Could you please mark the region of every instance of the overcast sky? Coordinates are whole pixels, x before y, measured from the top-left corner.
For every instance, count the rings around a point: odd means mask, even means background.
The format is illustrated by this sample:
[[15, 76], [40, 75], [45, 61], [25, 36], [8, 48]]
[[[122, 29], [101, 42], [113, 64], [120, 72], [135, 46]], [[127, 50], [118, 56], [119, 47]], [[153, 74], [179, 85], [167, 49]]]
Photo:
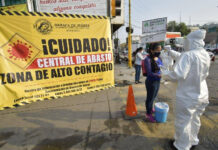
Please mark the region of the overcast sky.
[[[141, 35], [142, 31], [141, 27], [142, 25], [142, 21], [147, 20], [164, 17], [168, 17], [168, 22], [174, 20], [179, 23], [181, 17], [181, 22], [184, 22], [189, 25], [199, 24], [202, 25], [209, 22], [218, 22], [218, 0], [131, 0], [132, 6], [132, 22], [134, 30], [133, 36], [134, 35]], [[129, 0], [125, 0], [125, 26], [119, 29], [118, 34], [119, 39], [120, 37], [121, 43], [125, 42], [125, 39], [127, 36], [125, 29], [128, 24], [128, 4]]]

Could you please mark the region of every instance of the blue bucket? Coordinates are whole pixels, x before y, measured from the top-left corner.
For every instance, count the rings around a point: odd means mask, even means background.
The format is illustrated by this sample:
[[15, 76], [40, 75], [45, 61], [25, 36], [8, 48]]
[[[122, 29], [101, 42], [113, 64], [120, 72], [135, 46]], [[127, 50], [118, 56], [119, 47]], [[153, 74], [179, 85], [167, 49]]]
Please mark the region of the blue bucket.
[[155, 118], [157, 122], [162, 123], [166, 122], [169, 109], [169, 107], [167, 103], [161, 102], [157, 102], [159, 103], [155, 103]]

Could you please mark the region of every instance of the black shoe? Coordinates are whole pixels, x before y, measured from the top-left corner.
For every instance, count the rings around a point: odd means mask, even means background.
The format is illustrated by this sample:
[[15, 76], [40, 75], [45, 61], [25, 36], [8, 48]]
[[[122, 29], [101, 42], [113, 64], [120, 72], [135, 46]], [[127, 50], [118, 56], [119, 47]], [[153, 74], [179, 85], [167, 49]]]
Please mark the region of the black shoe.
[[169, 143], [171, 150], [176, 150], [178, 149], [174, 146], [173, 142], [174, 144], [174, 140], [170, 140]]
[[135, 84], [138, 84], [140, 82], [136, 81], [135, 80]]
[[138, 81], [138, 83], [143, 83], [140, 81]]

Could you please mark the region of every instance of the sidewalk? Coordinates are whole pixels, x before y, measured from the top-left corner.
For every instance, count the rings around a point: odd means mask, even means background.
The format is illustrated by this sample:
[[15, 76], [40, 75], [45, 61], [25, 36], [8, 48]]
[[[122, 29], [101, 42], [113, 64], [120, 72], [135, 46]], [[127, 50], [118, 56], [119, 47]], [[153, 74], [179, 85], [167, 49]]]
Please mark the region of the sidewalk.
[[[174, 134], [174, 117], [173, 113], [174, 109], [173, 104], [175, 101], [175, 92], [176, 86], [174, 83], [162, 84], [161, 85], [157, 101], [167, 102], [170, 106], [170, 110], [167, 123], [162, 124], [156, 123], [150, 123], [144, 120], [145, 109], [144, 102], [146, 98], [146, 92], [144, 83], [138, 84], [134, 84], [134, 69], [128, 69], [125, 64], [115, 65], [115, 72], [116, 88], [112, 88], [107, 90], [57, 99], [38, 102], [19, 107], [15, 109], [11, 109], [0, 111], [0, 150], [170, 150], [168, 143], [169, 139], [172, 139]], [[216, 150], [218, 140], [217, 129], [218, 117], [213, 117], [217, 114], [213, 107], [208, 116], [204, 115], [202, 118], [202, 127], [200, 133], [200, 138], [201, 142], [197, 149], [198, 150], [202, 150], [206, 149], [211, 150]], [[133, 84], [133, 88], [138, 112], [140, 116], [138, 119], [130, 120], [125, 120], [123, 114], [125, 110], [128, 90], [128, 84]], [[140, 80], [144, 82], [145, 78], [143, 76]]]

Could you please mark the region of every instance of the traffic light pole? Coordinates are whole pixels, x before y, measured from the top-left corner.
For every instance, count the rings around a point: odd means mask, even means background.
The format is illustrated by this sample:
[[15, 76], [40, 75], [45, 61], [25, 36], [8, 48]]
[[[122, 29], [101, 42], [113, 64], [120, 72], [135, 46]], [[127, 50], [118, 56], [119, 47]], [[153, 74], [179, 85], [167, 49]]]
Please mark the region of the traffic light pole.
[[129, 0], [129, 25], [128, 40], [128, 64], [129, 68], [132, 68], [132, 47], [131, 32], [131, 0]]

